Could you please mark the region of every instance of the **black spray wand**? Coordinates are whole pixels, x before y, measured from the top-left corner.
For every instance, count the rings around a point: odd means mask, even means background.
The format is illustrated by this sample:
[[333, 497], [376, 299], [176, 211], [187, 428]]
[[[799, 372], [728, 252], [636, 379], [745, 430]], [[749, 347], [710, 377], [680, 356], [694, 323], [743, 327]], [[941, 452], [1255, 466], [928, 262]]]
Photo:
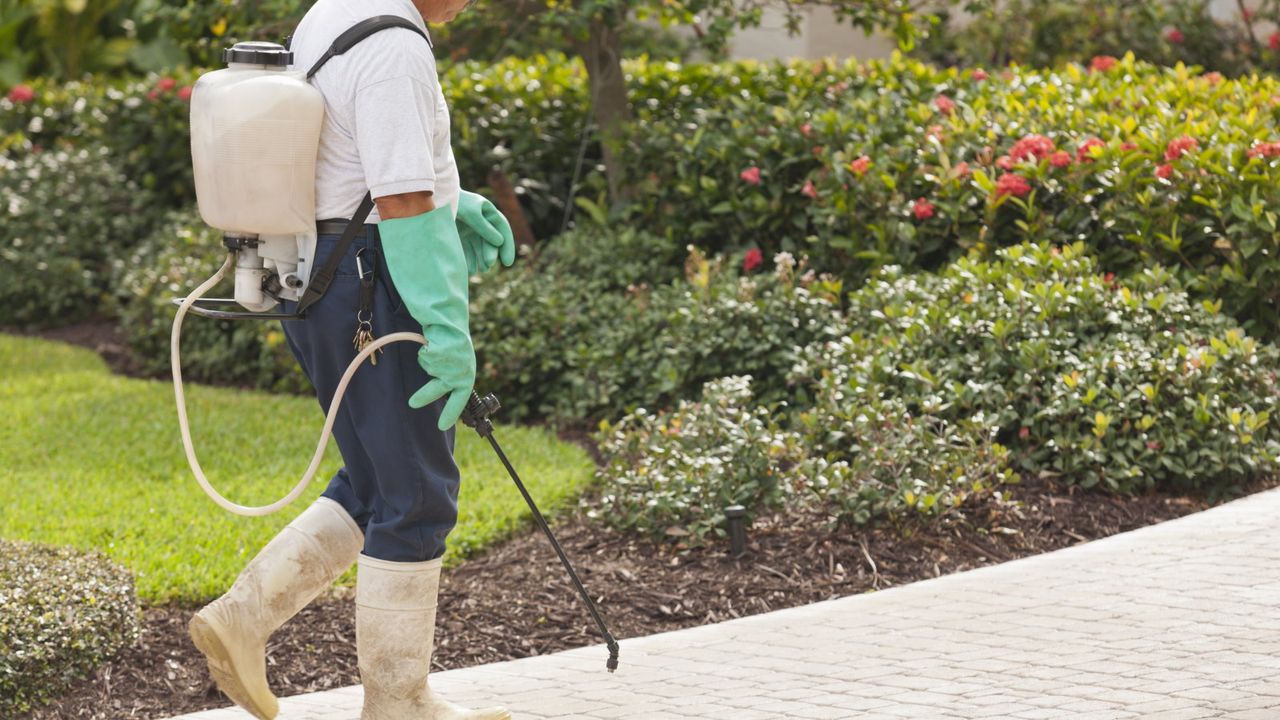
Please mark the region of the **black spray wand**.
[[476, 430], [479, 435], [488, 440], [515, 483], [531, 510], [535, 519], [551, 543], [586, 605], [607, 645], [609, 652], [607, 668], [612, 673], [618, 666], [619, 644], [608, 629], [597, 608], [579, 578], [575, 570], [525, 486], [493, 436], [493, 426], [488, 417], [500, 408], [499, 400], [492, 393], [482, 397], [473, 391], [470, 401], [461, 416], [463, 423]]

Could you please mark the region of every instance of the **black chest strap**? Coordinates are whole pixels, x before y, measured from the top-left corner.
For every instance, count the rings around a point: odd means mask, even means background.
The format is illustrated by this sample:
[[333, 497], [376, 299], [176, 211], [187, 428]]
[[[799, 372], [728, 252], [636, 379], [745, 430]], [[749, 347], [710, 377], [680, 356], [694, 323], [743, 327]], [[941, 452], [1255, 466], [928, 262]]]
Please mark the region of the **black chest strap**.
[[[332, 282], [342, 259], [373, 208], [374, 203], [370, 193], [366, 193], [355, 213], [347, 225], [340, 239], [322, 265], [314, 272], [296, 308], [297, 315], [303, 316], [308, 308], [322, 297]], [[383, 30], [397, 27], [410, 30], [422, 37], [433, 47], [430, 36], [410, 20], [396, 15], [384, 15], [370, 18], [358, 23], [340, 34], [306, 74], [308, 81], [332, 58], [345, 53], [367, 37]], [[291, 44], [292, 37], [286, 39], [286, 47]]]

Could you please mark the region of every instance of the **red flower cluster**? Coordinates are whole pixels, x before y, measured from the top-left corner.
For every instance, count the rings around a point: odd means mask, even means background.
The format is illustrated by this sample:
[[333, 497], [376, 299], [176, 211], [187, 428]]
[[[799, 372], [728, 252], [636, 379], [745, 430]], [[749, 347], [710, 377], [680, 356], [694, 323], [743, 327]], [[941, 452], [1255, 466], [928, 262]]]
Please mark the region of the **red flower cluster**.
[[762, 251], [757, 248], [753, 248], [745, 254], [743, 261], [743, 271], [749, 273], [760, 267], [763, 263], [763, 256]]
[[1071, 154], [1065, 151], [1056, 151], [1049, 158], [1049, 162], [1053, 167], [1061, 169], [1070, 166], [1072, 159]]
[[818, 198], [818, 193], [812, 180], [807, 180], [801, 191], [802, 194], [814, 199]]
[[1215, 86], [1223, 80], [1223, 74], [1213, 71], [1203, 75], [1203, 79], [1211, 86]]
[[1093, 148], [1105, 148], [1106, 143], [1097, 137], [1086, 139], [1077, 150], [1077, 161], [1083, 163], [1090, 163], [1094, 161]]
[[23, 84], [19, 84], [12, 88], [6, 98], [12, 102], [21, 103], [25, 103], [34, 100], [35, 94], [33, 90], [30, 86]]
[[1271, 158], [1280, 157], [1280, 142], [1266, 142], [1260, 143], [1249, 149], [1247, 153], [1248, 157], [1262, 157]]
[[1194, 150], [1198, 149], [1198, 142], [1195, 138], [1185, 135], [1169, 142], [1166, 149], [1165, 156], [1165, 160], [1171, 162], [1179, 159], [1188, 152]]
[[1271, 50], [1276, 51], [1280, 51], [1280, 31], [1276, 31], [1271, 34], [1268, 39], [1268, 44]]
[[1042, 135], [1030, 134], [1016, 142], [1008, 154], [1013, 161], [1018, 162], [1032, 158], [1039, 160], [1051, 155], [1055, 150], [1055, 146], [1052, 140]]
[[1167, 40], [1171, 43], [1176, 44], [1181, 44], [1185, 39], [1184, 35], [1178, 28], [1172, 28], [1166, 35]]
[[973, 71], [971, 76], [974, 81], [981, 82], [986, 80], [989, 78], [989, 74], [981, 68], [978, 68]]
[[872, 165], [871, 159], [864, 154], [850, 163], [850, 170], [859, 176], [863, 175], [869, 170]]
[[1102, 55], [1093, 57], [1090, 64], [1090, 70], [1094, 72], [1107, 72], [1114, 68], [1118, 62], [1118, 59], [1112, 56]]
[[1174, 169], [1172, 165], [1169, 164], [1165, 164], [1158, 167], [1155, 172], [1156, 177], [1163, 180], [1167, 180], [1174, 174]]
[[188, 102], [190, 101], [193, 89], [189, 84], [179, 89], [177, 93], [177, 97], [184, 102]]
[[806, 137], [809, 137], [812, 131], [812, 125], [806, 122], [802, 124], [799, 128], [802, 135]]
[[963, 161], [955, 166], [954, 171], [955, 175], [960, 178], [967, 178], [971, 173], [969, 163]]
[[171, 91], [176, 86], [176, 82], [173, 78], [167, 77], [162, 77], [157, 83], [157, 89], [163, 92]]
[[955, 102], [945, 95], [940, 95], [935, 99], [934, 104], [935, 108], [941, 113], [945, 115], [950, 115], [953, 111], [955, 107]]
[[998, 178], [996, 186], [996, 196], [999, 197], [1006, 195], [1011, 195], [1015, 197], [1023, 197], [1030, 193], [1031, 187], [1027, 179], [1018, 174], [1005, 173]]
[[936, 214], [936, 207], [925, 198], [922, 197], [914, 201], [912, 208], [912, 213], [916, 220], [923, 221], [930, 219]]
[[740, 179], [752, 185], [759, 185], [761, 181], [761, 172], [759, 168], [755, 166], [752, 166], [740, 172]]

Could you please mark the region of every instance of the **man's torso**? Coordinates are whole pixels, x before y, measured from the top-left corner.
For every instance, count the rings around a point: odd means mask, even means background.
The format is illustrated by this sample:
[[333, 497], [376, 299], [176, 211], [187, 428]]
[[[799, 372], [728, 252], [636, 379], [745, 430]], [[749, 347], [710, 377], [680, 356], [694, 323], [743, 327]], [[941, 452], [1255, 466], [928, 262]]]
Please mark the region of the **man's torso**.
[[[325, 115], [316, 168], [316, 219], [350, 218], [364, 194], [372, 188], [413, 191], [423, 189], [421, 163], [414, 163], [414, 153], [428, 152], [434, 172], [433, 199], [437, 207], [450, 204], [456, 217], [460, 189], [457, 169], [450, 143], [450, 125], [447, 105], [440, 87], [434, 59], [428, 41], [406, 29], [394, 28], [372, 34], [343, 55], [331, 59], [310, 82], [325, 96]], [[396, 15], [407, 18], [426, 32], [426, 27], [410, 0], [318, 0], [300, 23], [292, 41], [295, 69], [307, 70], [323, 55], [336, 37], [360, 21], [377, 15]], [[357, 137], [356, 126], [359, 114], [379, 111], [379, 107], [363, 107], [357, 112], [357, 95], [379, 97], [377, 104], [386, 109], [387, 103], [414, 103], [410, 92], [387, 97], [366, 91], [407, 72], [421, 85], [420, 102], [435, 103], [434, 114], [423, 128], [398, 129], [390, 126]], [[378, 156], [362, 163], [362, 146], [366, 154]], [[367, 222], [378, 222], [376, 207]]]

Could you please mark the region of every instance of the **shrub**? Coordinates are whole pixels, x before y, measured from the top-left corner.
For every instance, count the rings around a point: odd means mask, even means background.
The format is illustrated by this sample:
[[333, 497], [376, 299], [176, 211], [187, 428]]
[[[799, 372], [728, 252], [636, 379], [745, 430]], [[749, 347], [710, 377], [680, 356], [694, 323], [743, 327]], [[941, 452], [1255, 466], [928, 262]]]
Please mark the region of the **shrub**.
[[5, 214], [4, 233], [0, 240], [0, 325], [57, 325], [101, 313], [109, 300], [109, 258], [135, 245], [150, 216], [146, 195], [116, 169], [106, 148], [87, 147], [72, 151], [28, 153], [14, 160], [0, 156], [0, 206]]
[[895, 400], [914, 418], [932, 417], [948, 423], [970, 423], [1009, 447], [1015, 468], [1086, 486], [1099, 485], [1125, 493], [1160, 487], [1228, 493], [1277, 465], [1280, 437], [1268, 420], [1280, 401], [1275, 369], [1280, 358], [1277, 349], [1248, 337], [1211, 302], [1193, 303], [1168, 272], [1157, 268], [1124, 279], [1102, 274], [1080, 243], [1060, 248], [1046, 244], [1015, 246], [999, 251], [993, 262], [966, 256], [937, 275], [907, 275], [898, 267], [883, 268], [876, 279], [850, 297], [848, 337], [804, 352], [792, 376], [807, 383], [813, 407], [797, 417], [813, 452], [831, 462], [857, 456], [856, 431], [862, 415], [882, 401]]
[[654, 415], [641, 408], [614, 425], [603, 423], [597, 437], [607, 464], [598, 474], [603, 480], [600, 508], [588, 514], [602, 518], [610, 525], [655, 536], [687, 538], [699, 543], [708, 535], [724, 536], [725, 508], [740, 503], [751, 513], [780, 505], [786, 494], [785, 476], [799, 454], [795, 436], [777, 429], [772, 409], [756, 403], [752, 396], [749, 376], [720, 378], [705, 385], [700, 401], [681, 401], [673, 411]]
[[83, 554], [73, 550], [0, 540], [0, 714], [9, 717], [54, 699], [70, 683], [136, 640], [140, 630], [140, 616], [131, 576], [126, 570], [95, 554]]
[[919, 48], [918, 55], [941, 64], [1018, 64], [1045, 67], [1101, 55], [1119, 56], [1131, 52], [1144, 61], [1169, 65], [1181, 62], [1231, 74], [1274, 71], [1280, 66], [1280, 56], [1268, 41], [1267, 32], [1280, 16], [1280, 3], [1270, 0], [1252, 3], [1246, 14], [1218, 15], [1206, 0], [984, 0], [977, 5], [978, 15], [969, 18], [944, 11], [941, 24]]
[[[219, 232], [204, 225], [195, 209], [171, 213], [166, 222], [131, 254], [116, 263], [116, 289], [122, 305], [121, 320], [129, 342], [140, 363], [141, 373], [163, 375], [170, 372], [170, 333], [176, 309], [170, 300], [184, 296], [216, 271], [226, 257]], [[188, 314], [183, 324], [181, 349], [184, 379], [189, 381], [247, 386], [290, 392], [310, 392], [311, 386], [292, 357], [279, 322], [262, 320], [213, 320]], [[231, 297], [234, 283], [230, 275], [205, 297]]]
[[[900, 398], [867, 402], [852, 412], [832, 413], [820, 408], [800, 413], [802, 436], [811, 441], [818, 434], [830, 452], [820, 452], [824, 445], [816, 445], [798, 469], [796, 485], [808, 491], [796, 497], [796, 502], [845, 524], [862, 525], [885, 520], [900, 522], [914, 518], [933, 519], [957, 512], [971, 499], [999, 498], [1001, 485], [1018, 482], [1017, 476], [1008, 466], [1009, 450], [994, 440], [994, 429], [968, 419], [952, 422], [933, 415], [914, 417]], [[839, 424], [819, 428], [825, 421]]]
[[[519, 272], [480, 282], [473, 305], [473, 332], [480, 366], [479, 385], [497, 392], [515, 417], [544, 417], [569, 422], [615, 418], [638, 407], [668, 407], [697, 393], [706, 381], [744, 373], [760, 378], [755, 391], [763, 402], [775, 402], [788, 394], [784, 377], [798, 347], [839, 332], [838, 311], [832, 291], [785, 255], [775, 271], [744, 277], [722, 257], [710, 261], [696, 249], [688, 255], [684, 278], [658, 285], [671, 275], [672, 243], [640, 233], [622, 232], [616, 242], [600, 231], [584, 231], [552, 240], [545, 255]], [[597, 244], [596, 255], [611, 247], [616, 259], [577, 265], [583, 257], [571, 248], [586, 238]]]

